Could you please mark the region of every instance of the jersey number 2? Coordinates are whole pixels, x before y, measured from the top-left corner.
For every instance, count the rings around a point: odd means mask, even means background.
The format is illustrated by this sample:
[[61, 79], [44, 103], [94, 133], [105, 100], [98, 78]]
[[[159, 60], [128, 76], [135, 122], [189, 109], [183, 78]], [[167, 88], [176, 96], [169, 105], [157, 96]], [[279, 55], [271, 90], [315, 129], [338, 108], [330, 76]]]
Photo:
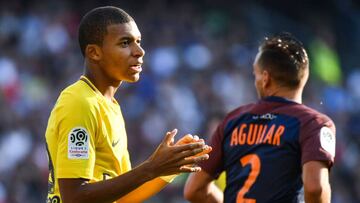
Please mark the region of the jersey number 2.
[[255, 182], [260, 172], [261, 162], [260, 163], [260, 158], [255, 154], [248, 154], [240, 159], [240, 162], [243, 167], [247, 166], [246, 165], [250, 164], [251, 168], [249, 175], [244, 184], [244, 185], [239, 191], [237, 195], [237, 198], [236, 203], [256, 203], [256, 199], [244, 198], [244, 196]]

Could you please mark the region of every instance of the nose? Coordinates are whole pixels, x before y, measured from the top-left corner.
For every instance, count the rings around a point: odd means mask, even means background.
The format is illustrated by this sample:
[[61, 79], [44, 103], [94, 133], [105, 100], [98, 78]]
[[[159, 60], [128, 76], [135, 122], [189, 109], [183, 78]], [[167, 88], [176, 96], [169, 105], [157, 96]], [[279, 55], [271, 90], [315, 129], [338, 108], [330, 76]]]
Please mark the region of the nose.
[[143, 57], [145, 55], [145, 51], [141, 46], [140, 44], [136, 44], [133, 50], [133, 55], [136, 57]]

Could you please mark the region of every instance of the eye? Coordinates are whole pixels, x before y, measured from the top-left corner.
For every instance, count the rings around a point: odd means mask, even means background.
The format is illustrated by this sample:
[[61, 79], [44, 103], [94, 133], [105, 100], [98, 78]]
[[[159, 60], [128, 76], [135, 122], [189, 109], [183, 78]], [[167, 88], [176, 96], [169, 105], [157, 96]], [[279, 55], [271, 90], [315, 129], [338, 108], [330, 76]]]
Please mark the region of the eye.
[[129, 40], [125, 40], [118, 43], [118, 45], [119, 45], [123, 48], [125, 48], [129, 46], [130, 42]]

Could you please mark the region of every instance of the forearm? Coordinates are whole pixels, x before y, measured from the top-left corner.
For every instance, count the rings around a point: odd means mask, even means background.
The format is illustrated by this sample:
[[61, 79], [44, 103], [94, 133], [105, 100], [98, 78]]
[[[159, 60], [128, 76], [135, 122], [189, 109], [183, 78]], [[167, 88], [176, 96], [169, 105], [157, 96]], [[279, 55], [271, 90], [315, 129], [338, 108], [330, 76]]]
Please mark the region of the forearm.
[[156, 176], [150, 173], [146, 163], [141, 165], [126, 173], [111, 179], [97, 182], [93, 183], [85, 183], [80, 186], [71, 192], [71, 197], [65, 197], [62, 193], [62, 198], [64, 203], [74, 203], [72, 202], [81, 203], [92, 203], [113, 202], [135, 189], [146, 182], [154, 178]]
[[206, 149], [206, 145], [202, 142], [191, 143], [178, 146], [174, 146], [171, 141], [176, 133], [176, 129], [172, 132], [168, 132], [162, 143], [158, 147], [154, 153], [141, 165], [126, 173], [108, 180], [101, 181], [93, 183], [88, 183], [85, 179], [77, 178], [62, 178], [58, 179], [61, 196], [64, 203], [83, 203], [81, 202], [92, 203], [113, 202], [121, 198], [127, 194], [143, 185], [143, 187], [153, 187], [150, 192], [142, 191], [146, 189], [141, 189], [141, 193], [145, 192], [146, 196], [150, 196], [165, 186], [165, 183], [159, 183], [160, 184], [157, 188], [150, 184], [143, 184], [159, 176], [166, 176], [183, 172], [195, 172], [200, 170], [200, 168], [192, 165], [198, 162], [207, 159], [209, 155], [193, 156], [202, 152]]
[[133, 203], [142, 202], [151, 197], [163, 189], [168, 183], [160, 178], [156, 178], [154, 179], [149, 181], [145, 183], [139, 187], [122, 197], [116, 202], [120, 203]]

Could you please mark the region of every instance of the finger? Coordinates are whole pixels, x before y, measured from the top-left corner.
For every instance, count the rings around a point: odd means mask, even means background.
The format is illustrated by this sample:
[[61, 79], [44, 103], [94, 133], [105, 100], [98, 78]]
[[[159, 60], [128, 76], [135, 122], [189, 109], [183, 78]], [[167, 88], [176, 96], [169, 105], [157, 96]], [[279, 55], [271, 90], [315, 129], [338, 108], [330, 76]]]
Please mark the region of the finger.
[[187, 173], [195, 172], [199, 172], [201, 171], [201, 167], [195, 166], [182, 166], [181, 168], [180, 166], [180, 171], [182, 172], [186, 172], [184, 173], [189, 172]]
[[207, 154], [209, 154], [212, 150], [212, 148], [211, 147], [206, 145], [204, 149], [205, 150], [201, 152], [192, 156], [188, 157], [185, 158], [185, 159], [197, 157]]
[[195, 155], [200, 153], [205, 150], [205, 147], [201, 147], [203, 148], [197, 148], [181, 152], [182, 153], [177, 154], [173, 157], [176, 162], [189, 158], [190, 160], [193, 156], [195, 159], [196, 156], [193, 155]]
[[205, 155], [198, 156], [188, 157], [181, 161], [179, 161], [179, 164], [185, 165], [199, 163], [199, 162], [204, 161], [208, 159], [209, 159], [209, 155], [207, 154], [203, 154]]
[[174, 143], [174, 138], [177, 133], [177, 129], [173, 129], [171, 132], [167, 132], [163, 141], [165, 143], [169, 145], [170, 144]]
[[193, 143], [181, 145], [177, 145], [173, 146], [173, 149], [175, 153], [183, 152], [186, 151], [194, 149], [202, 149], [205, 145], [206, 144], [199, 142], [201, 143], [198, 142], [194, 143]]
[[194, 162], [195, 160], [195, 164], [196, 163], [207, 160], [209, 159], [209, 155], [208, 154], [204, 154], [204, 155], [194, 157], [193, 160]]
[[211, 147], [207, 145], [206, 144], [204, 151], [200, 152], [201, 153], [194, 155], [196, 156], [200, 156], [205, 154], [209, 154], [212, 150], [212, 147]]

